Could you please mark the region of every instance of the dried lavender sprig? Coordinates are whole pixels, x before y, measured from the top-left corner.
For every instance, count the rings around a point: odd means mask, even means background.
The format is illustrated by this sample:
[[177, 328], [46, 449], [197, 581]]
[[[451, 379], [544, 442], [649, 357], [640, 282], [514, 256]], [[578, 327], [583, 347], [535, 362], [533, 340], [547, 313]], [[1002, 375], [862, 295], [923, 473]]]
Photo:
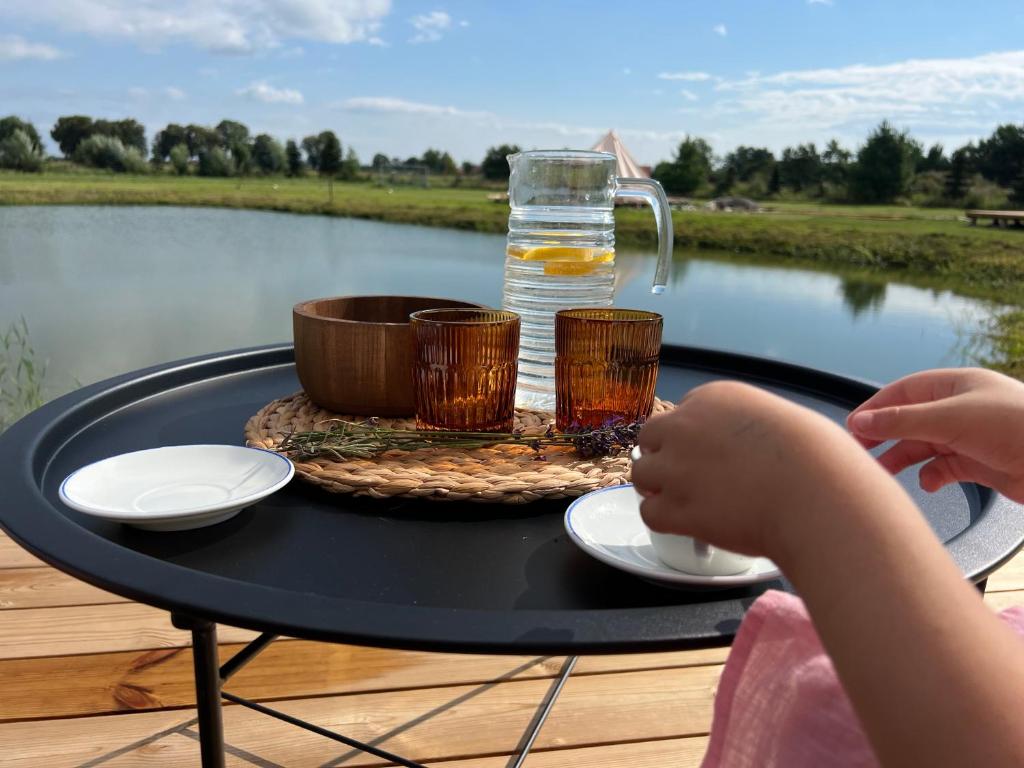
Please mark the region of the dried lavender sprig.
[[376, 420], [359, 423], [337, 420], [330, 421], [327, 429], [289, 433], [276, 449], [302, 459], [326, 457], [342, 460], [349, 458], [371, 458], [390, 450], [410, 451], [434, 447], [460, 448], [468, 450], [506, 444], [522, 444], [538, 452], [544, 447], [571, 446], [584, 458], [612, 455], [631, 448], [635, 443], [641, 424], [624, 422], [622, 419], [609, 421], [597, 428], [573, 426], [566, 432], [557, 434], [551, 426], [544, 435], [527, 435], [520, 432], [506, 433], [401, 430], [379, 427]]

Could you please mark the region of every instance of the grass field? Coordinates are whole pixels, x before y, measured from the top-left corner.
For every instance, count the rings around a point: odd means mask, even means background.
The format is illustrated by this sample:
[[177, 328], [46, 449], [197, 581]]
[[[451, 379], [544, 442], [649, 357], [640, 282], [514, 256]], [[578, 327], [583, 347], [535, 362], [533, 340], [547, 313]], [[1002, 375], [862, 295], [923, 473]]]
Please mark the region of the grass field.
[[[1021, 311], [1000, 315], [993, 331], [1000, 358], [993, 365], [1024, 374], [1024, 363], [1016, 354], [1024, 348], [1024, 231], [967, 225], [960, 210], [781, 202], [767, 204], [767, 211], [756, 215], [691, 211], [674, 211], [673, 220], [677, 249], [705, 249], [750, 263], [789, 263], [881, 280], [892, 279], [1021, 307]], [[78, 171], [71, 173], [25, 174], [0, 172], [0, 204], [90, 204], [214, 206], [342, 216], [497, 233], [506, 232], [508, 205], [487, 200], [492, 190], [455, 187], [385, 187], [370, 183], [335, 183], [333, 201], [329, 200], [327, 183], [314, 177], [222, 179], [163, 175], [129, 176]], [[624, 247], [652, 246], [656, 237], [652, 214], [646, 209], [617, 209], [616, 216], [617, 243]]]

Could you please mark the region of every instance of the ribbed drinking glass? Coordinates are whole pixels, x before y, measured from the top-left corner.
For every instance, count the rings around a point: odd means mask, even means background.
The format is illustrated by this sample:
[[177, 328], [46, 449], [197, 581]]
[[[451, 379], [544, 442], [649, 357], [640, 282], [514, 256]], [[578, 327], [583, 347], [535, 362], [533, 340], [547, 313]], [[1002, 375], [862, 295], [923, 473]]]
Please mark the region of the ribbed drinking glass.
[[585, 308], [559, 311], [555, 316], [555, 347], [556, 427], [561, 431], [577, 427], [598, 427], [610, 421], [621, 419], [629, 423], [646, 421], [653, 407], [663, 327], [662, 316], [653, 312], [612, 308]]
[[455, 431], [512, 432], [520, 327], [520, 317], [513, 312], [487, 309], [437, 309], [415, 312], [410, 316], [414, 359], [414, 389], [418, 429]]

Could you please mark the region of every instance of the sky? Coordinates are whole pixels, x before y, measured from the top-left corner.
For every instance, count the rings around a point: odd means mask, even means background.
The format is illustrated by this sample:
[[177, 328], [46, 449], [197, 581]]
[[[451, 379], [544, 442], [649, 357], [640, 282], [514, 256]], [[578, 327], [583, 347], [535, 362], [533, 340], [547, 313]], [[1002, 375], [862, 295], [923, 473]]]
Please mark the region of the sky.
[[526, 148], [588, 148], [613, 127], [639, 162], [650, 164], [669, 158], [684, 135], [703, 136], [720, 156], [741, 144], [779, 149], [811, 140], [821, 146], [834, 137], [853, 150], [884, 117], [928, 144], [938, 141], [951, 148], [987, 135], [1000, 123], [1024, 121], [1024, 4], [1018, 0], [989, 0], [974, 7], [950, 0], [650, 0], [639, 2], [500, 0], [0, 0], [0, 113], [30, 118], [45, 135], [59, 115], [80, 114], [109, 118], [136, 117], [151, 135], [169, 122], [213, 124], [228, 117], [286, 140], [330, 128], [367, 163], [375, 152], [408, 158], [432, 146], [452, 153], [457, 161], [479, 161], [489, 146], [511, 142]]

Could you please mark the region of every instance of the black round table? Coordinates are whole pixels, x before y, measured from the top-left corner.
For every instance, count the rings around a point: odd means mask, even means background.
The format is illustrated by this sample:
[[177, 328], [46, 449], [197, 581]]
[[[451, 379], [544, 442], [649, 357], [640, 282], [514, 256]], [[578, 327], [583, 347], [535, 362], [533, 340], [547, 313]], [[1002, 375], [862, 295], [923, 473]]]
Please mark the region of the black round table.
[[[382, 647], [460, 652], [567, 655], [676, 649], [729, 643], [750, 603], [767, 588], [789, 588], [782, 581], [728, 591], [686, 592], [659, 588], [596, 561], [577, 549], [564, 532], [562, 518], [567, 502], [549, 501], [520, 506], [360, 499], [330, 494], [297, 481], [225, 523], [199, 530], [168, 533], [146, 532], [77, 513], [58, 501], [59, 482], [79, 466], [119, 453], [166, 445], [204, 443], [241, 444], [244, 422], [267, 402], [298, 390], [291, 346], [274, 346], [198, 358], [128, 374], [78, 390], [35, 411], [0, 436], [0, 524], [18, 542], [50, 564], [98, 587], [170, 611], [175, 625], [192, 631], [204, 766], [223, 764], [220, 697], [278, 716], [288, 717], [223, 691], [220, 685], [277, 635]], [[674, 400], [701, 382], [728, 377], [757, 383], [839, 421], [876, 389], [871, 384], [779, 362], [695, 348], [664, 347], [659, 396]], [[909, 472], [904, 483], [967, 577], [980, 583], [1024, 543], [1024, 518], [1019, 507], [986, 488], [966, 483], [930, 496], [920, 491]], [[215, 623], [251, 628], [264, 634], [218, 671]], [[542, 710], [545, 715], [571, 667], [570, 662]], [[416, 764], [369, 746], [369, 751], [404, 765]], [[353, 740], [298, 723], [351, 745]]]

